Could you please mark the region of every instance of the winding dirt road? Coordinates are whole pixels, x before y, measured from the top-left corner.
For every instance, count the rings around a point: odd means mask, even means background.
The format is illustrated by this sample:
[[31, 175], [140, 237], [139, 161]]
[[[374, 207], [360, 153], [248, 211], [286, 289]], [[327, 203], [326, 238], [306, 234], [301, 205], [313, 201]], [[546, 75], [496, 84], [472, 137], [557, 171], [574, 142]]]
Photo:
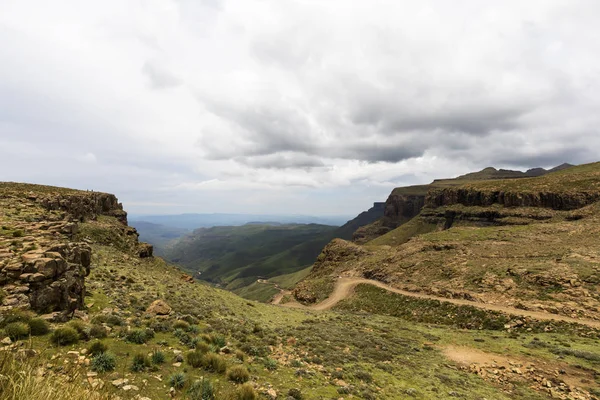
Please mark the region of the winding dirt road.
[[[515, 316], [529, 317], [539, 320], [550, 320], [574, 323], [600, 329], [600, 321], [588, 319], [580, 319], [543, 312], [523, 310], [519, 309], [495, 304], [481, 303], [460, 299], [453, 299], [440, 297], [419, 293], [411, 292], [395, 288], [378, 281], [361, 278], [339, 278], [330, 297], [319, 303], [311, 306], [305, 306], [296, 302], [285, 303], [280, 306], [317, 310], [327, 310], [332, 308], [339, 302], [351, 296], [354, 292], [355, 287], [360, 284], [369, 284], [397, 294], [422, 299], [428, 299], [460, 305], [470, 306], [486, 310], [496, 311]], [[272, 304], [279, 304], [284, 295], [289, 292], [282, 292], [274, 297]]]

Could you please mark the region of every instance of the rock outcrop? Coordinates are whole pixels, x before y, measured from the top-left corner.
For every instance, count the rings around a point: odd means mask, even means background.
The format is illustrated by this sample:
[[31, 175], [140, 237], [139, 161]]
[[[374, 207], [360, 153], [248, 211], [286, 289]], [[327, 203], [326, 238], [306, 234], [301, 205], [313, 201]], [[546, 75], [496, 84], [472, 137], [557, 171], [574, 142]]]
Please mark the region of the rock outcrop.
[[79, 191], [45, 186], [11, 183], [0, 183], [0, 312], [15, 308], [30, 309], [39, 313], [61, 312], [64, 317], [84, 307], [85, 278], [90, 272], [92, 250], [90, 245], [92, 241], [79, 233], [79, 223], [103, 216], [114, 217], [119, 221], [114, 221], [139, 257], [152, 257], [153, 246], [137, 242], [137, 230], [127, 227], [127, 215], [114, 195], [88, 191]]
[[148, 307], [146, 311], [148, 314], [157, 315], [162, 315], [160, 316], [168, 315], [172, 312], [172, 308], [164, 301], [159, 299], [152, 302], [150, 306]]
[[84, 278], [90, 273], [91, 249], [86, 243], [74, 243], [62, 244], [58, 243], [45, 249], [35, 250], [24, 253], [21, 257], [11, 260], [2, 270], [0, 279], [9, 283], [4, 285], [3, 289], [7, 295], [2, 302], [4, 307], [18, 306], [20, 308], [30, 308], [39, 313], [48, 313], [56, 311], [72, 311], [82, 308], [85, 289]]
[[94, 219], [100, 215], [113, 216], [120, 220], [123, 224], [127, 225], [127, 214], [123, 209], [122, 205], [114, 195], [105, 193], [95, 192], [81, 192], [76, 194], [58, 195], [49, 194], [38, 196], [34, 194], [29, 196], [48, 210], [58, 210], [65, 211], [74, 218], [80, 221], [87, 219]]

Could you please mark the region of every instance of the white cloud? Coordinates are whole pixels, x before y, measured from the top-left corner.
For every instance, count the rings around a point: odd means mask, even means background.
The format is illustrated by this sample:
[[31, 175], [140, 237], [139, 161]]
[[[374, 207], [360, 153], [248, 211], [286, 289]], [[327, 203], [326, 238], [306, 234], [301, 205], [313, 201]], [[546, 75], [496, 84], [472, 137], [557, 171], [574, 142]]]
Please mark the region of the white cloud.
[[[424, 182], [488, 166], [527, 167], [594, 161], [600, 144], [598, 108], [600, 104], [600, 43], [594, 39], [600, 5], [592, 0], [471, 1], [315, 1], [169, 0], [134, 2], [111, 0], [95, 3], [66, 1], [4, 0], [0, 6], [0, 166], [3, 178], [113, 191], [134, 209], [143, 203], [146, 212], [155, 204], [174, 204], [173, 211], [251, 211], [358, 212], [374, 200], [384, 200], [392, 186]], [[72, 169], [71, 159], [81, 162], [81, 168]], [[247, 194], [232, 197], [236, 190]]]

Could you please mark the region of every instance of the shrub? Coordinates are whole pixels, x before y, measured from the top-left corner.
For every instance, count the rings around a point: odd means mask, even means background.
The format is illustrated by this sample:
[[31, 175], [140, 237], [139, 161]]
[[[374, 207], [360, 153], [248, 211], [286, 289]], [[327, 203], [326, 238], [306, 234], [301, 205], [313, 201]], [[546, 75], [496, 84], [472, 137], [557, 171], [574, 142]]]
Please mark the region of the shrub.
[[214, 344], [219, 348], [226, 346], [226, 340], [224, 336], [220, 335], [214, 337], [213, 344]]
[[267, 359], [264, 359], [263, 363], [266, 369], [270, 370], [271, 371], [276, 370], [278, 366], [278, 364], [276, 360], [269, 358], [265, 358]]
[[107, 350], [107, 345], [106, 345], [100, 341], [97, 340], [92, 343], [88, 348], [88, 353], [92, 356], [96, 356], [100, 354], [105, 353]]
[[258, 397], [254, 389], [250, 384], [246, 383], [244, 384], [238, 388], [235, 394], [235, 398], [238, 400], [256, 400]]
[[84, 322], [80, 320], [72, 320], [65, 326], [73, 328], [77, 333], [79, 337], [79, 339], [88, 340], [90, 336], [90, 327]]
[[196, 351], [200, 352], [203, 354], [208, 353], [210, 350], [210, 346], [207, 344], [203, 342], [200, 342], [196, 343]]
[[151, 356], [151, 360], [153, 364], [163, 364], [166, 360], [166, 358], [163, 352], [155, 350], [156, 351], [153, 351]]
[[300, 390], [296, 388], [290, 388], [288, 392], [288, 398], [292, 398], [296, 400], [302, 400], [302, 395]]
[[373, 381], [372, 375], [363, 370], [359, 370], [355, 373], [355, 377], [360, 380], [364, 382], [369, 383]]
[[227, 375], [228, 379], [234, 382], [239, 383], [244, 383], [248, 381], [250, 377], [249, 373], [245, 367], [243, 366], [238, 365], [232, 367], [227, 371]]
[[67, 326], [57, 329], [51, 334], [50, 338], [51, 342], [57, 345], [62, 346], [77, 343], [79, 339], [79, 336], [77, 332], [74, 328]]
[[239, 360], [243, 362], [245, 358], [245, 354], [244, 352], [240, 350], [236, 350], [235, 355], [235, 357]]
[[188, 390], [187, 393], [190, 399], [191, 400], [215, 400], [215, 392], [212, 384], [209, 380], [202, 378], [203, 379], [194, 381]]
[[107, 330], [103, 325], [93, 324], [89, 330], [89, 334], [90, 338], [95, 338], [100, 339], [105, 338], [109, 335], [108, 334]]
[[0, 329], [11, 323], [16, 322], [23, 322], [27, 323], [31, 318], [31, 314], [21, 310], [11, 310], [5, 314], [0, 316]]
[[203, 356], [202, 361], [202, 365], [205, 370], [217, 373], [225, 373], [227, 366], [225, 360], [220, 356], [216, 354], [212, 353], [208, 353]]
[[132, 343], [139, 344], [144, 344], [150, 339], [147, 334], [147, 330], [138, 329], [134, 329], [127, 333], [125, 337], [125, 340]]
[[122, 326], [125, 324], [124, 323], [123, 319], [118, 316], [114, 315], [109, 315], [106, 320], [107, 325], [112, 326]]
[[133, 372], [141, 372], [145, 370], [150, 367], [151, 367], [151, 362], [147, 355], [139, 353], [141, 354], [138, 354], [134, 355], [130, 369]]
[[34, 318], [30, 320], [29, 319], [28, 323], [30, 330], [31, 335], [36, 336], [41, 336], [47, 334], [50, 330], [48, 322], [41, 318]]
[[190, 327], [190, 324], [185, 321], [181, 320], [177, 320], [173, 325], [173, 329], [176, 330], [181, 329], [179, 330], [185, 331], [189, 331]]
[[195, 368], [200, 368], [203, 364], [204, 353], [201, 352], [197, 350], [195, 350], [188, 353], [187, 352], [186, 359], [187, 363], [191, 366]]
[[28, 336], [30, 332], [30, 326], [23, 322], [12, 322], [5, 326], [5, 331], [11, 340], [18, 340], [24, 338]]
[[92, 358], [91, 363], [91, 369], [96, 372], [102, 373], [111, 371], [115, 369], [116, 365], [116, 358], [113, 354], [106, 352], [97, 355]]
[[154, 330], [147, 328], [144, 331], [145, 336], [147, 341], [153, 339], [155, 337], [155, 333]]
[[171, 386], [176, 389], [182, 389], [185, 385], [186, 381], [186, 377], [184, 373], [176, 373], [172, 375], [171, 375], [169, 379], [170, 386]]

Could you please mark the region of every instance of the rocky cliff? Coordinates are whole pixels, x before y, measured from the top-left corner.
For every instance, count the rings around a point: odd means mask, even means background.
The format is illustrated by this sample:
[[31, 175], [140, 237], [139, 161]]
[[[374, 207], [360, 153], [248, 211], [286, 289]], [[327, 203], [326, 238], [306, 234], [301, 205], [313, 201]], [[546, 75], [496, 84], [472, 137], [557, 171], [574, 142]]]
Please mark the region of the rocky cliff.
[[460, 204], [466, 206], [476, 206], [487, 207], [496, 204], [506, 207], [536, 207], [549, 208], [557, 210], [571, 210], [581, 208], [600, 200], [600, 193], [594, 191], [564, 192], [516, 192], [497, 190], [482, 190], [475, 188], [445, 188], [447, 189], [432, 190], [427, 194], [425, 202], [426, 207], [433, 208], [456, 204]]
[[507, 193], [500, 191], [488, 191], [484, 193], [478, 189], [454, 189], [469, 183], [488, 181], [515, 180], [543, 176], [553, 172], [562, 171], [574, 166], [566, 163], [549, 170], [541, 168], [533, 168], [525, 172], [501, 169], [490, 167], [450, 179], [437, 179], [426, 185], [418, 185], [395, 188], [386, 200], [383, 217], [373, 223], [359, 228], [354, 234], [352, 240], [356, 243], [363, 244], [387, 233], [405, 223], [418, 215], [424, 206], [432, 208], [456, 204], [461, 204], [467, 206], [488, 206], [494, 204], [501, 204], [507, 206], [547, 207], [563, 210], [579, 208], [594, 201], [594, 197], [578, 196], [583, 198], [575, 198], [571, 196], [558, 196], [554, 193], [538, 193], [525, 196], [522, 191]]
[[78, 236], [79, 224], [87, 220], [94, 220], [102, 216], [116, 218], [125, 236], [131, 237], [139, 257], [152, 257], [152, 246], [137, 243], [137, 231], [127, 226], [127, 215], [114, 195], [95, 192], [70, 190], [45, 186], [10, 183], [0, 183], [0, 311], [13, 308], [30, 309], [40, 313], [62, 312], [66, 315], [84, 307], [85, 277], [90, 273], [91, 249], [87, 239]]

